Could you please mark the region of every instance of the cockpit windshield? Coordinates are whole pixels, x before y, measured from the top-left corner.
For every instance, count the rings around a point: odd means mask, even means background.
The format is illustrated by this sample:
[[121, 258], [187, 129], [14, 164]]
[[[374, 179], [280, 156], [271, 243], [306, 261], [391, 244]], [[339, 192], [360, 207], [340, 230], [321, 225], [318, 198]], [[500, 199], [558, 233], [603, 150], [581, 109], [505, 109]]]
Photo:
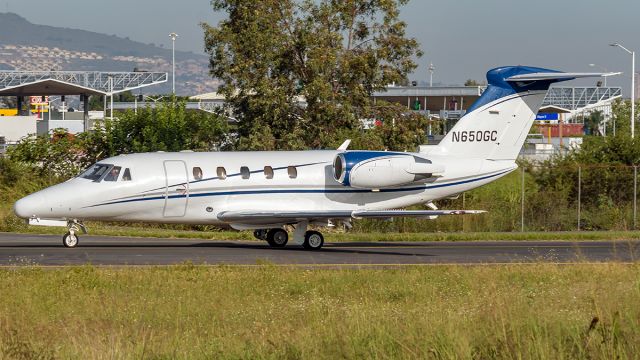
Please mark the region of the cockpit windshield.
[[102, 178], [113, 165], [105, 164], [98, 164], [93, 165], [85, 171], [78, 176], [82, 178], [88, 179], [94, 181], [100, 181]]
[[104, 178], [104, 181], [117, 181], [121, 170], [121, 167], [117, 166], [113, 166], [108, 173]]
[[115, 182], [119, 180], [122, 181], [131, 181], [132, 179], [131, 172], [129, 168], [124, 169], [120, 166], [116, 166], [111, 164], [102, 164], [98, 163], [93, 165], [79, 175], [77, 177], [87, 179], [97, 182], [106, 181], [111, 182]]

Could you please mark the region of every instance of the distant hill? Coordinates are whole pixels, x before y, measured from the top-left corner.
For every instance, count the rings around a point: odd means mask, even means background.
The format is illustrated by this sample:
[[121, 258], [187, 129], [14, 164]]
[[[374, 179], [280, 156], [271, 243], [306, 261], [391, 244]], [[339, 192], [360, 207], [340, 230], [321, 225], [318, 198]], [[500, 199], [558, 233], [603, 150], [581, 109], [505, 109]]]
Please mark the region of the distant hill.
[[[0, 13], [0, 44], [24, 44], [63, 48], [70, 50], [103, 53], [126, 56], [149, 57], [159, 56], [170, 58], [172, 49], [166, 49], [150, 44], [146, 44], [125, 38], [82, 30], [33, 24], [16, 13]], [[195, 58], [206, 59], [205, 56], [189, 52], [176, 51], [176, 58]]]
[[[171, 50], [113, 35], [109, 35], [83, 30], [33, 24], [15, 13], [0, 13], [0, 69], [45, 70], [129, 71], [135, 68], [151, 71], [170, 71]], [[208, 60], [206, 56], [189, 52], [176, 51], [176, 84], [178, 92], [192, 94], [211, 91], [217, 87], [217, 82], [208, 76]], [[154, 87], [152, 92], [167, 92], [168, 86]]]

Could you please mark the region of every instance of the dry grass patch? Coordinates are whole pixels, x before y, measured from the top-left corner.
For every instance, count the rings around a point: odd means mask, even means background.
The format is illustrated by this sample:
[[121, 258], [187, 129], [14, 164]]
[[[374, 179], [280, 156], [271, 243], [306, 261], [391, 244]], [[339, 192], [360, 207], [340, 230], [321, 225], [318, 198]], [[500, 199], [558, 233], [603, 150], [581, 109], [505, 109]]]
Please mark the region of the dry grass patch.
[[596, 358], [634, 358], [640, 351], [640, 265], [608, 264], [588, 264], [568, 265], [536, 264], [504, 266], [448, 266], [383, 269], [308, 270], [268, 266], [254, 268], [183, 266], [150, 268], [105, 268], [81, 267], [56, 270], [33, 268], [0, 271], [0, 358], [354, 358]]

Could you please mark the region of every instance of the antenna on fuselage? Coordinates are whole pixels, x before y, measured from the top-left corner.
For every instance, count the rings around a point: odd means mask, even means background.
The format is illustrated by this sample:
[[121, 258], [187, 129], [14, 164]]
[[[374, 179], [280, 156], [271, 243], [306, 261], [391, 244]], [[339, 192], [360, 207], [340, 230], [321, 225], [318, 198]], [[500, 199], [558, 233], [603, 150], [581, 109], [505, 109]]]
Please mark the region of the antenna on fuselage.
[[350, 144], [351, 140], [352, 139], [347, 139], [347, 140], [343, 142], [337, 150], [342, 151], [348, 150], [347, 149]]

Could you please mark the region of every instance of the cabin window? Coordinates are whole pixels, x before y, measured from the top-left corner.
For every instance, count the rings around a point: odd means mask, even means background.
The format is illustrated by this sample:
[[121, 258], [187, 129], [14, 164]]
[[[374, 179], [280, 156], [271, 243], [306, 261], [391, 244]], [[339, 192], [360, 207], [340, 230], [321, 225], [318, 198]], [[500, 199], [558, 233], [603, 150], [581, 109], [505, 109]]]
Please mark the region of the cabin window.
[[122, 178], [122, 181], [130, 181], [132, 180], [129, 167], [128, 169], [127, 167], [124, 171]]
[[264, 168], [264, 172], [266, 179], [273, 179], [274, 175], [274, 172], [272, 167], [270, 166], [265, 166]]
[[115, 166], [109, 170], [109, 173], [105, 176], [104, 181], [117, 181], [121, 170], [121, 167], [117, 166]]
[[240, 168], [240, 171], [242, 179], [249, 179], [250, 177], [250, 171], [248, 167], [244, 166]]
[[225, 180], [227, 177], [226, 169], [223, 167], [218, 167], [216, 171], [217, 175], [217, 177], [221, 180]]
[[290, 166], [287, 168], [288, 172], [289, 178], [293, 179], [297, 178], [297, 170], [295, 166]]
[[201, 180], [203, 177], [203, 173], [201, 168], [199, 167], [193, 167], [193, 171], [192, 169], [194, 179], [197, 180]]

